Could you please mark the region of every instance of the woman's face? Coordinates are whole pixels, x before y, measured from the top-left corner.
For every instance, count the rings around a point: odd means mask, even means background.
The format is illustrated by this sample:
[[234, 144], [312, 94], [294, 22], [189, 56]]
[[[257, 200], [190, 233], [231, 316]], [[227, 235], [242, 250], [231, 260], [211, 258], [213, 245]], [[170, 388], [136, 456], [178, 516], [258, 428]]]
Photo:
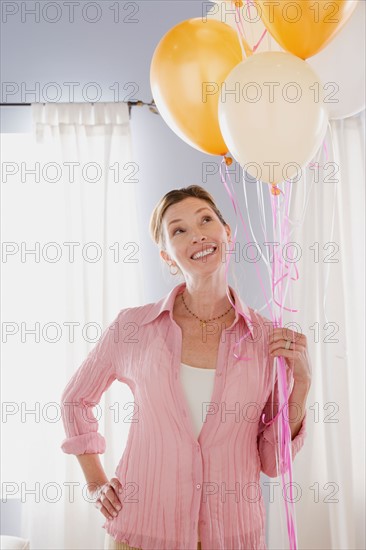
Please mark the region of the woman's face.
[[[228, 241], [231, 235], [230, 226], [224, 226], [206, 201], [198, 198], [190, 197], [169, 207], [164, 214], [163, 224], [166, 246], [166, 251], [159, 252], [163, 259], [169, 263], [173, 261], [180, 268], [183, 273], [206, 273], [216, 270], [224, 265], [222, 260], [225, 256], [224, 252], [229, 249]], [[191, 257], [196, 253], [211, 247], [209, 245], [216, 247], [214, 253], [202, 256], [197, 259]]]

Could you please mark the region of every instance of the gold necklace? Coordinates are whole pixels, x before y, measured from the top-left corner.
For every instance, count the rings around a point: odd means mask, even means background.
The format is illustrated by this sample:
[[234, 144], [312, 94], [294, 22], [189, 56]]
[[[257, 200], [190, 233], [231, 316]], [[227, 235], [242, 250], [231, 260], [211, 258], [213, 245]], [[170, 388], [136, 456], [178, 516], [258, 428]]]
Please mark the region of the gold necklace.
[[211, 321], [218, 319], [224, 316], [231, 310], [233, 306], [231, 305], [227, 311], [223, 314], [217, 317], [207, 320], [202, 320], [189, 309], [185, 302], [183, 295], [183, 293], [181, 293], [182, 298], [183, 302], [184, 305], [189, 312], [199, 320], [201, 324], [201, 328], [207, 326], [205, 325]]

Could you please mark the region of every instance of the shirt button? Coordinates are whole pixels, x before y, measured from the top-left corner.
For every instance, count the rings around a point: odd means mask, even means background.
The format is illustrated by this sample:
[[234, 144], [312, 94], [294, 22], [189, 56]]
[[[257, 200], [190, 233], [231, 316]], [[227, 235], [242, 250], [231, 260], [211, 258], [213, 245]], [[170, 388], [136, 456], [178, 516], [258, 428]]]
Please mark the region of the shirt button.
[[197, 484], [196, 487], [198, 489], [202, 488], [201, 487], [201, 484]]

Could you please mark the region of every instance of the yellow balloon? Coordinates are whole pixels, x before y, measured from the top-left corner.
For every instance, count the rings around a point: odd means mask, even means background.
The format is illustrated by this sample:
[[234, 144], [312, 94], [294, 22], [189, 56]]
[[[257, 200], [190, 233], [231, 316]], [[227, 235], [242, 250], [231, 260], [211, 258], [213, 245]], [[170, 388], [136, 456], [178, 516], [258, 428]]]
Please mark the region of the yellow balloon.
[[336, 35], [342, 28], [351, 16], [357, 6], [358, 0], [340, 0], [324, 1], [298, 0], [294, 1], [272, 0], [254, 0], [262, 20], [267, 29], [273, 37], [286, 51], [290, 52], [304, 60], [320, 52]]
[[201, 18], [194, 18], [182, 22], [171, 29], [160, 41], [154, 52], [150, 69], [150, 82], [154, 101], [161, 115], [170, 128], [185, 142], [199, 150], [214, 155], [225, 155], [228, 151], [220, 130], [218, 119], [218, 105], [221, 86], [232, 69], [243, 60], [243, 50], [245, 51], [244, 58], [253, 54], [244, 39], [241, 46], [238, 33], [224, 23], [212, 20], [205, 21]]

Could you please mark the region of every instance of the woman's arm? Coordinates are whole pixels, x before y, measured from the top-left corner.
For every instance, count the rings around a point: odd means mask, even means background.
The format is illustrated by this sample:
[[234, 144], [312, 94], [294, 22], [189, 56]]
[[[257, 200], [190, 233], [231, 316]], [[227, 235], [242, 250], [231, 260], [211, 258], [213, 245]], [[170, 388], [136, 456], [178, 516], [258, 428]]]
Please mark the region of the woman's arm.
[[113, 478], [109, 481], [100, 462], [99, 454], [84, 454], [80, 455], [76, 455], [82, 468], [86, 480], [89, 493], [93, 496], [97, 496], [95, 505], [107, 519], [112, 519], [117, 516], [122, 507], [122, 502], [119, 496], [122, 492], [122, 486], [118, 479], [119, 478]]
[[288, 401], [288, 414], [292, 441], [297, 436], [301, 428], [303, 419], [305, 415], [306, 411], [306, 405], [308, 394], [310, 390], [311, 381], [303, 381], [294, 380], [294, 386], [291, 394]]
[[100, 459], [99, 454], [83, 454], [81, 455], [76, 455], [84, 473], [85, 478], [87, 483], [88, 490], [92, 492], [93, 491], [108, 482], [108, 479], [102, 466]]
[[[294, 383], [292, 391], [288, 401], [288, 414], [292, 441], [296, 437], [301, 428], [306, 411], [306, 403], [311, 384], [312, 372], [306, 337], [304, 334], [282, 328], [275, 328], [270, 336], [269, 351], [271, 356], [283, 356], [287, 365], [291, 370]], [[291, 339], [290, 349], [286, 349], [287, 339]]]
[[[273, 401], [271, 394], [262, 412], [265, 414], [264, 422], [270, 422], [274, 417], [275, 419], [267, 428], [260, 419], [258, 433], [258, 448], [261, 464], [261, 469], [268, 477], [276, 477], [280, 475], [280, 471], [277, 470], [276, 455], [278, 447], [278, 424], [280, 420], [280, 416], [276, 417], [279, 409], [278, 405], [278, 401]], [[306, 398], [303, 393], [300, 402], [297, 393], [294, 388], [288, 400], [289, 408], [284, 410], [285, 417], [288, 417], [291, 433], [291, 454], [293, 460], [303, 445], [306, 435], [307, 412], [306, 409]], [[277, 389], [278, 383], [276, 380], [274, 391], [275, 397], [278, 393]], [[301, 402], [304, 405], [300, 414], [299, 406], [301, 407]], [[291, 408], [291, 404], [296, 406]]]
[[[292, 331], [288, 334], [284, 328], [272, 328], [272, 334], [269, 339], [269, 349], [270, 357], [281, 356], [285, 358], [287, 371], [286, 376], [289, 387], [289, 378], [293, 378], [293, 387], [288, 400], [288, 409], [284, 412], [288, 417], [291, 434], [291, 452], [293, 460], [302, 447], [306, 436], [307, 413], [306, 408], [306, 403], [311, 383], [311, 367], [307, 347], [307, 340], [305, 335]], [[278, 446], [277, 436], [279, 417], [275, 418], [278, 412], [278, 402], [272, 402], [272, 394], [263, 411], [265, 415], [265, 421], [269, 422], [272, 417], [276, 419], [266, 427], [260, 421], [258, 432], [258, 446], [263, 472], [270, 477], [275, 477], [279, 474], [276, 463], [276, 450]], [[286, 340], [290, 336], [292, 341], [290, 349], [286, 349]], [[273, 395], [278, 396], [278, 382], [276, 379]], [[273, 366], [272, 359], [270, 363]]]
[[110, 386], [117, 377], [112, 357], [115, 353], [114, 346], [118, 344], [114, 343], [114, 335], [117, 319], [105, 329], [100, 339], [68, 382], [61, 396], [61, 409], [66, 438], [62, 441], [61, 448], [65, 453], [79, 456], [83, 454], [104, 454], [106, 447], [106, 440], [98, 430], [101, 417], [100, 410], [98, 415], [94, 414], [94, 407], [98, 405], [103, 394]]

